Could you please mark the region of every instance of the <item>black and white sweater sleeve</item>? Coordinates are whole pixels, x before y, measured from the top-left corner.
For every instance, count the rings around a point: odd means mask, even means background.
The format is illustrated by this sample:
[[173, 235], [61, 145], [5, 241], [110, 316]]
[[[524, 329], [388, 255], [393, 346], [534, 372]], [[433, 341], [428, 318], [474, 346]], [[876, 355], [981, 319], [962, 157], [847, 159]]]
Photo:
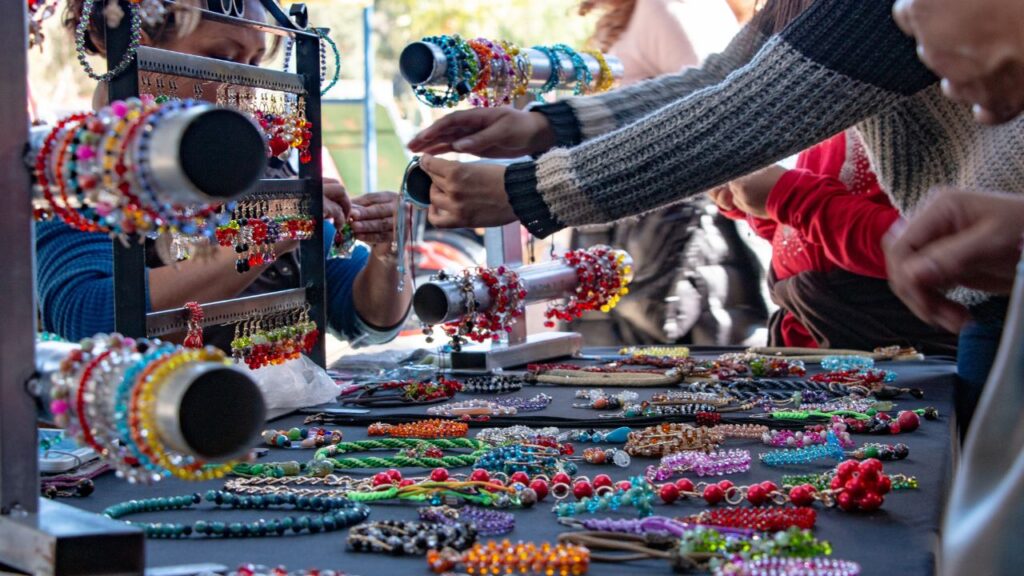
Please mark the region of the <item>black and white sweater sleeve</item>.
[[[534, 235], [544, 237], [563, 227], [607, 222], [647, 211], [694, 195], [798, 152], [894, 105], [938, 81], [917, 59], [914, 42], [899, 30], [891, 17], [892, 0], [818, 0], [779, 34], [766, 40], [751, 60], [722, 79], [680, 96], [668, 78], [657, 79], [620, 91], [641, 99], [639, 105], [610, 94], [574, 101], [572, 119], [584, 141], [576, 147], [554, 149], [535, 161], [514, 164], [506, 170], [505, 187], [516, 214]], [[579, 105], [581, 101], [602, 99], [602, 103]]]

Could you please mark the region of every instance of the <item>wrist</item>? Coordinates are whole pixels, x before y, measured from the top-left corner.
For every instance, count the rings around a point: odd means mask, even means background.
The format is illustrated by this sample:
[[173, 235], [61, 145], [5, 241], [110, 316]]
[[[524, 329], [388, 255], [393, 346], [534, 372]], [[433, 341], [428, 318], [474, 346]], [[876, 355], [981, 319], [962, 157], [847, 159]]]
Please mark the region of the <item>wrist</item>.
[[533, 121], [533, 134], [529, 146], [531, 155], [537, 155], [542, 154], [557, 145], [557, 136], [549, 120], [545, 114], [535, 111], [530, 111], [527, 116]]

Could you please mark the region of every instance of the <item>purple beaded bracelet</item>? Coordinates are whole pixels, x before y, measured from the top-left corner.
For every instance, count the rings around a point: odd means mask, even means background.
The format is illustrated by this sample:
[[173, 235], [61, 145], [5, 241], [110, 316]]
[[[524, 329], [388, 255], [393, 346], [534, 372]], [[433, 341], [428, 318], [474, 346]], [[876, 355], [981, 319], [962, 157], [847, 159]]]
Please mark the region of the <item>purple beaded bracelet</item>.
[[694, 451], [683, 451], [663, 457], [658, 467], [648, 466], [645, 472], [645, 477], [652, 482], [663, 482], [671, 478], [674, 474], [689, 471], [701, 476], [719, 476], [728, 474], [744, 472], [750, 469], [751, 455], [748, 450], [734, 449], [733, 450], [705, 453]]
[[423, 521], [449, 525], [459, 523], [469, 523], [474, 525], [479, 536], [492, 537], [508, 534], [514, 529], [515, 523], [514, 514], [469, 506], [461, 508], [454, 508], [447, 506], [432, 506], [418, 509], [419, 517]]
[[713, 530], [723, 534], [734, 535], [748, 537], [756, 535], [756, 531], [750, 529], [719, 526], [690, 524], [667, 517], [661, 516], [652, 516], [640, 519], [632, 519], [560, 518], [559, 522], [566, 525], [595, 531], [634, 534], [655, 534], [682, 537], [687, 531], [699, 528]]

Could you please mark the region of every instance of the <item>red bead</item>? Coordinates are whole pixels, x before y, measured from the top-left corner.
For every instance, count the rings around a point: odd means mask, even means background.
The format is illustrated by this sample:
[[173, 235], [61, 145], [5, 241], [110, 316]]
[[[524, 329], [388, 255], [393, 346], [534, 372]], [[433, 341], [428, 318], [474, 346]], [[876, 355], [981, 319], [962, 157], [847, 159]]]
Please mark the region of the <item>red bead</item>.
[[390, 469], [385, 472], [390, 478], [393, 482], [398, 482], [402, 480], [402, 474], [399, 470], [395, 469]]
[[484, 469], [474, 469], [470, 476], [470, 480], [480, 482], [486, 482], [490, 480], [489, 472]]
[[403, 487], [415, 484], [415, 481], [411, 479], [404, 479], [399, 482], [399, 487]]
[[735, 485], [729, 480], [720, 480], [717, 484], [723, 491], [727, 491]]
[[747, 500], [755, 506], [763, 503], [767, 500], [768, 492], [760, 485], [756, 484], [750, 486], [747, 493]]
[[778, 490], [778, 486], [774, 482], [770, 481], [764, 481], [759, 484], [767, 493], [771, 493]]
[[389, 475], [385, 472], [381, 472], [374, 475], [372, 482], [373, 486], [389, 485], [392, 484], [392, 480]]
[[847, 460], [839, 465], [836, 470], [836, 476], [844, 480], [850, 476], [859, 469], [859, 463], [854, 460]]
[[573, 494], [576, 499], [580, 500], [585, 497], [591, 497], [594, 493], [594, 488], [589, 482], [583, 481], [578, 481], [573, 486]]
[[613, 482], [611, 478], [606, 474], [599, 474], [593, 478], [592, 482], [594, 487], [598, 488], [606, 486], [610, 487], [613, 486]]
[[875, 458], [871, 458], [859, 463], [858, 464], [859, 471], [863, 473], [864, 472], [873, 471], [876, 473], [881, 473], [883, 469], [883, 465], [881, 461]]
[[553, 484], [571, 484], [571, 479], [568, 474], [563, 472], [559, 472], [552, 477], [551, 482]]
[[615, 484], [616, 488], [625, 491], [629, 491], [632, 487], [632, 483], [627, 480], [622, 480]]
[[549, 491], [547, 482], [541, 479], [535, 479], [530, 483], [529, 487], [534, 490], [537, 495], [538, 502], [542, 500], [548, 495]]
[[893, 435], [896, 435], [901, 433], [901, 428], [898, 422], [892, 422], [889, 426], [889, 433]]
[[487, 482], [490, 484], [496, 487], [501, 487], [505, 486], [505, 483], [501, 480], [497, 478], [492, 478]]
[[879, 479], [877, 485], [877, 489], [878, 493], [882, 495], [887, 494], [891, 491], [892, 487], [891, 479], [887, 475], [882, 475]]
[[714, 505], [722, 501], [725, 496], [724, 490], [720, 486], [713, 484], [705, 487], [702, 496], [709, 505]]
[[837, 506], [841, 509], [848, 512], [856, 510], [857, 506], [856, 500], [852, 496], [852, 495], [846, 492], [842, 492], [837, 495], [836, 500]]
[[661, 486], [659, 490], [659, 495], [662, 501], [667, 504], [671, 504], [677, 500], [680, 495], [679, 490], [674, 483], [668, 483]]
[[808, 490], [806, 485], [801, 486], [796, 486], [791, 489], [789, 493], [790, 502], [797, 506], [808, 506], [813, 504], [814, 500], [812, 492]]
[[876, 510], [882, 506], [884, 500], [882, 496], [874, 492], [868, 492], [858, 499], [857, 504], [861, 509], [868, 512]]
[[859, 477], [854, 477], [847, 481], [844, 486], [845, 492], [850, 494], [854, 498], [860, 498], [866, 491], [863, 483]]
[[442, 482], [448, 480], [449, 474], [447, 470], [443, 468], [435, 468], [430, 475], [431, 480], [438, 482]]
[[521, 471], [517, 471], [511, 475], [509, 479], [509, 483], [512, 484], [518, 483], [524, 485], [528, 485], [530, 481], [529, 476], [525, 472]]
[[573, 455], [575, 450], [573, 445], [570, 443], [564, 443], [560, 448], [560, 452], [565, 455]]
[[681, 478], [675, 482], [676, 487], [682, 492], [693, 492], [695, 488], [694, 483], [690, 479], [686, 478]]
[[920, 424], [920, 419], [916, 413], [912, 411], [902, 411], [898, 414], [897, 423], [902, 431], [909, 432], [916, 430]]

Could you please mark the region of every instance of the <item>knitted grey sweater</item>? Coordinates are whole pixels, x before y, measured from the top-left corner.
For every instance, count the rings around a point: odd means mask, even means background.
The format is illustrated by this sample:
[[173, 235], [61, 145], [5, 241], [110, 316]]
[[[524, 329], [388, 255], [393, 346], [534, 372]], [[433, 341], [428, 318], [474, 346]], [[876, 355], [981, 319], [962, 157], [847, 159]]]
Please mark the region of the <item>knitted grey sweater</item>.
[[533, 109], [548, 116], [560, 145], [532, 162], [514, 164], [506, 171], [505, 186], [515, 213], [533, 234], [543, 237], [563, 227], [608, 222], [681, 200], [792, 155], [854, 125], [862, 137], [880, 182], [900, 211], [908, 214], [935, 185], [950, 184], [973, 189], [1024, 192], [1024, 119], [993, 128], [976, 124], [967, 108], [942, 97], [936, 79], [917, 59], [914, 42], [898, 29], [891, 16], [893, 0], [818, 0], [778, 35], [770, 36], [753, 25], [746, 27], [722, 54], [709, 58], [705, 65], [596, 96], [575, 98]]

